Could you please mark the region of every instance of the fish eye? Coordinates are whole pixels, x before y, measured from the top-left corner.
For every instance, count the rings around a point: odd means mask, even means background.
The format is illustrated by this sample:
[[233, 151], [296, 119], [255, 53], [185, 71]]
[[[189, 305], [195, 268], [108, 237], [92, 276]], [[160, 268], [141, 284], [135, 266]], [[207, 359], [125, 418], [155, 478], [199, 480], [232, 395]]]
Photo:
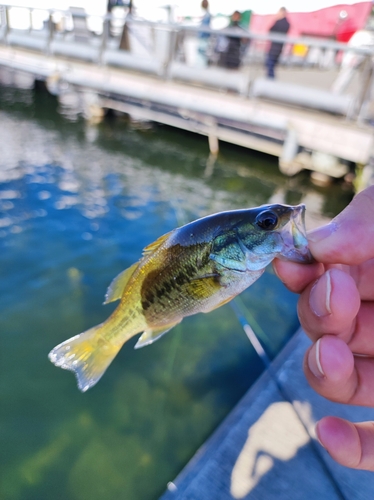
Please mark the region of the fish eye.
[[277, 215], [273, 212], [269, 211], [264, 211], [257, 215], [255, 222], [261, 229], [267, 230], [269, 231], [275, 229], [278, 223], [278, 219]]

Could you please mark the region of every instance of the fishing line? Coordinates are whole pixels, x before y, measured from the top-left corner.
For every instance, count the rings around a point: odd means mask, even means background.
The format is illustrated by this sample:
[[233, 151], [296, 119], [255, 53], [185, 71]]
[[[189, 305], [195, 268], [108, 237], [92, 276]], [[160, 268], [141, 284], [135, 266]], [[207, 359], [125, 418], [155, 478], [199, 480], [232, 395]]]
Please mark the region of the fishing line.
[[310, 439], [310, 444], [314, 452], [317, 456], [319, 462], [325, 471], [341, 500], [348, 500], [341, 489], [328, 465], [325, 461], [320, 449], [311, 435], [306, 424], [303, 419], [302, 415], [294, 405], [291, 397], [278, 378], [276, 371], [273, 369], [271, 361], [269, 357], [256, 334], [239, 307], [237, 298], [236, 298], [229, 303], [237, 319], [241, 325], [252, 346], [263, 363], [269, 375], [283, 399], [288, 402], [291, 406], [298, 419], [302, 425]]
[[264, 343], [266, 339], [268, 341], [270, 340], [268, 336], [257, 321], [256, 320], [254, 316], [245, 304], [241, 296], [242, 295], [240, 295], [235, 298], [235, 302], [237, 306], [240, 310], [245, 312], [244, 316], [247, 318], [249, 317], [249, 321], [250, 325], [253, 325], [253, 327], [256, 332], [255, 337], [256, 335], [256, 339], [261, 339]]
[[[317, 457], [318, 461], [321, 465], [341, 500], [348, 500], [343, 493], [332, 472], [326, 462], [319, 448], [314, 439], [311, 435], [307, 426], [303, 419], [301, 414], [294, 405], [291, 397], [283, 386], [278, 378], [276, 373], [272, 366], [271, 360], [261, 342], [253, 329], [250, 325], [238, 304], [239, 300], [247, 314], [251, 316], [251, 321], [258, 332], [261, 332], [261, 337], [266, 338], [267, 336], [248, 309], [245, 306], [237, 297], [229, 303], [236, 317], [255, 351], [261, 360], [282, 398], [290, 404], [296, 416], [305, 430], [310, 439], [310, 444], [314, 453]], [[184, 210], [177, 206], [174, 200], [170, 200], [170, 205], [174, 211], [176, 220], [179, 225], [186, 223]], [[178, 339], [173, 344], [173, 353], [172, 360], [169, 364], [168, 369], [170, 378], [174, 366], [177, 348], [180, 342], [180, 337], [178, 334]]]

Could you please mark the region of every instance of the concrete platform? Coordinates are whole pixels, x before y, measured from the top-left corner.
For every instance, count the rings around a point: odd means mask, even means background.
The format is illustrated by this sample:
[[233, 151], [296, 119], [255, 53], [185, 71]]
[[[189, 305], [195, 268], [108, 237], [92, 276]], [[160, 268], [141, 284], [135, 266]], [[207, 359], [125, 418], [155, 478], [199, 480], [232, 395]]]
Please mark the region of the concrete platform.
[[[128, 69], [102, 65], [58, 55], [48, 55], [23, 48], [0, 45], [0, 67], [27, 73], [47, 82], [47, 86], [75, 89], [76, 91], [94, 93], [104, 101], [101, 106], [123, 111], [137, 118], [154, 121], [204, 135], [210, 138], [238, 145], [279, 157], [282, 172], [292, 176], [303, 168], [307, 168], [336, 177], [343, 175], [322, 162], [303, 160], [297, 153], [300, 148], [365, 166], [374, 154], [374, 138], [372, 125], [356, 121], [349, 121], [345, 117], [291, 105], [283, 102], [271, 102], [260, 97], [252, 97], [205, 87], [164, 79], [152, 74], [143, 74]], [[76, 48], [80, 59], [90, 58], [93, 53]], [[102, 54], [103, 62], [112, 51]], [[73, 50], [74, 46], [66, 45], [66, 50]], [[145, 62], [138, 60], [138, 67]]]
[[374, 473], [352, 470], [336, 464], [315, 439], [314, 426], [317, 420], [326, 415], [335, 415], [355, 421], [374, 420], [374, 410], [331, 403], [318, 395], [309, 387], [302, 371], [302, 362], [305, 351], [310, 344], [305, 334], [299, 331], [273, 363], [273, 377], [267, 371], [249, 391], [229, 416], [200, 450], [176, 479], [171, 479], [166, 492], [160, 500], [225, 500], [234, 499], [257, 500], [370, 500], [374, 498]]

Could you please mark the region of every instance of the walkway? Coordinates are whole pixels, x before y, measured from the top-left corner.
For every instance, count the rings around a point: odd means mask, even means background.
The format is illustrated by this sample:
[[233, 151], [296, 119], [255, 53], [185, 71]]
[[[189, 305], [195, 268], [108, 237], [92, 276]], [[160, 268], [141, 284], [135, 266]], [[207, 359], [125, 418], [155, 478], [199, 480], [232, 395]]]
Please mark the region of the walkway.
[[[257, 79], [253, 91], [255, 95], [247, 98], [236, 93], [224, 92], [171, 80], [165, 80], [154, 75], [147, 75], [111, 66], [102, 66], [61, 56], [49, 56], [42, 53], [17, 47], [0, 46], [0, 66], [14, 70], [26, 72], [41, 80], [46, 80], [49, 88], [55, 88], [56, 93], [67, 84], [79, 91], [83, 97], [87, 96], [87, 114], [106, 108], [111, 108], [130, 114], [136, 118], [154, 121], [208, 136], [212, 149], [218, 139], [279, 157], [282, 171], [291, 175], [303, 168], [318, 170], [335, 177], [344, 175], [346, 166], [339, 163], [325, 167], [314, 164], [309, 154], [297, 154], [299, 150], [314, 151], [355, 163], [365, 165], [374, 153], [374, 139], [372, 127], [364, 123], [348, 121], [344, 117], [292, 105], [292, 96], [297, 94], [301, 100], [311, 98], [311, 90], [296, 84]], [[289, 103], [273, 102], [265, 99], [267, 92], [285, 94]], [[315, 91], [321, 106], [329, 104], [332, 98], [325, 90]], [[305, 72], [293, 70], [284, 71], [283, 77], [303, 78]], [[350, 104], [343, 95], [343, 105]], [[94, 107], [91, 101], [94, 96]]]

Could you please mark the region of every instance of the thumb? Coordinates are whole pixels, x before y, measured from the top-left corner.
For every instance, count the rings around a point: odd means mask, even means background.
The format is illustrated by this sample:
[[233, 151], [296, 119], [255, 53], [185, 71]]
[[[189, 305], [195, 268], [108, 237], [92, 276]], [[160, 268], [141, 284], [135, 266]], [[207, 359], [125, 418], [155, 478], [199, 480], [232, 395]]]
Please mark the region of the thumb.
[[327, 225], [321, 227], [307, 234], [311, 252], [316, 260], [328, 264], [341, 264], [356, 265], [374, 257], [374, 186], [371, 186], [354, 197], [351, 203], [337, 216]]

